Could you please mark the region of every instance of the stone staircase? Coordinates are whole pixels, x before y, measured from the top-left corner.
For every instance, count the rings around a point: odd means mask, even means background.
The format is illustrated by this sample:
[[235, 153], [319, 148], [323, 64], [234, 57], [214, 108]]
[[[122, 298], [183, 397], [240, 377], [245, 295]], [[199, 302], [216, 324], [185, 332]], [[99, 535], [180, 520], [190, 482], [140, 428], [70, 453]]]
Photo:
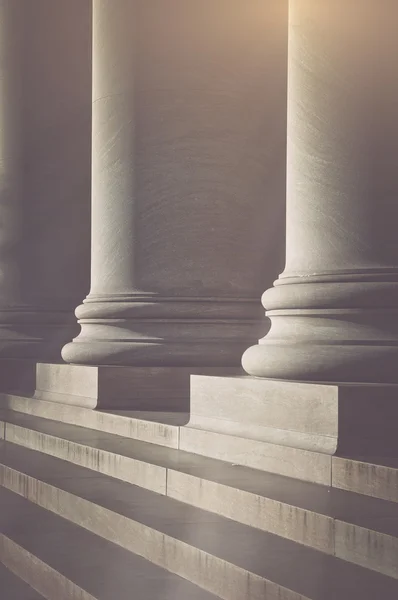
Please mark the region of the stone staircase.
[[[216, 445], [225, 450], [225, 435], [213, 432], [208, 446], [202, 441], [207, 432], [187, 426], [188, 415], [181, 413], [160, 414], [123, 411], [96, 411], [10, 394], [0, 396], [0, 524], [1, 600], [93, 600], [193, 600], [217, 598], [228, 600], [394, 600], [398, 597], [398, 460], [352, 456], [331, 456], [331, 478], [327, 486], [319, 484], [321, 464], [314, 453], [313, 473], [307, 472], [306, 480], [284, 475], [295, 470], [291, 447], [272, 464], [273, 473], [253, 466], [259, 458], [246, 452], [236, 453], [237, 465], [227, 452], [222, 461]], [[195, 453], [187, 451], [196, 444]]]

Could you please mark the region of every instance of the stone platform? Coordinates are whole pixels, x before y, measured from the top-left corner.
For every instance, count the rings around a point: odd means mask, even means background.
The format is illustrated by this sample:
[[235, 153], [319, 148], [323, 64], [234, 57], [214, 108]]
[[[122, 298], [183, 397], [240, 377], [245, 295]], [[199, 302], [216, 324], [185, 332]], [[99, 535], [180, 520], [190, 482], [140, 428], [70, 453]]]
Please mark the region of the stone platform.
[[[277, 600], [349, 600], [353, 598], [395, 600], [398, 594], [398, 460], [376, 457], [340, 457], [323, 454], [331, 461], [333, 477], [325, 486], [186, 451], [184, 437], [195, 429], [184, 425], [185, 415], [93, 410], [14, 395], [1, 395], [0, 452], [0, 562], [48, 600], [122, 600], [131, 598], [132, 585], [139, 600], [155, 597], [177, 600]], [[67, 424], [74, 419], [81, 425]]]

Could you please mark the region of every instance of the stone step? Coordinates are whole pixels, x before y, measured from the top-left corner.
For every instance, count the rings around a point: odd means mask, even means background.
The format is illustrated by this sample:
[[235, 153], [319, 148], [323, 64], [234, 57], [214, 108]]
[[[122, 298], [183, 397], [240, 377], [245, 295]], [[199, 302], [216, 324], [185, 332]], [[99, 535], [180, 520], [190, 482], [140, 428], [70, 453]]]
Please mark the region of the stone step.
[[[9, 409], [18, 414], [35, 416], [41, 419], [78, 426], [84, 423], [84, 429], [95, 431], [94, 437], [99, 439], [98, 432], [107, 433], [125, 438], [142, 441], [156, 445], [183, 450], [194, 454], [244, 466], [261, 471], [272, 473], [365, 494], [392, 501], [398, 502], [398, 459], [379, 457], [332, 456], [238, 437], [184, 427], [190, 417], [185, 413], [171, 413], [120, 411], [114, 413], [87, 409], [44, 401], [29, 397], [9, 394], [0, 394], [0, 411]], [[88, 439], [91, 434], [85, 432], [84, 439]]]
[[188, 427], [189, 417], [188, 413], [171, 413], [127, 411], [99, 411], [41, 400], [35, 397], [7, 394], [0, 394], [0, 407], [21, 413], [77, 426], [84, 422], [85, 428], [121, 436], [171, 448], [180, 449], [200, 455], [218, 459], [252, 468], [325, 485], [331, 484], [332, 455], [251, 439]]
[[[202, 587], [226, 600], [264, 598], [265, 588], [272, 598], [327, 600], [337, 598], [343, 600], [354, 597], [374, 599], [377, 589], [382, 599], [398, 597], [398, 540], [397, 513], [388, 512], [397, 508], [396, 504], [379, 501], [379, 513], [367, 515], [368, 521], [374, 526], [374, 530], [337, 520], [332, 534], [335, 544], [330, 555], [294, 542], [132, 485], [104, 476], [55, 458], [5, 442], [1, 451], [0, 485], [23, 496], [42, 507]], [[231, 581], [235, 591], [231, 591]]]
[[[333, 552], [335, 529], [343, 527], [340, 522], [373, 531], [373, 522], [368, 526], [369, 514], [380, 520], [388, 511], [390, 518], [396, 518], [398, 506], [354, 493], [350, 493], [350, 489], [383, 498], [383, 491], [386, 500], [397, 500], [398, 490], [393, 477], [378, 477], [378, 471], [373, 472], [374, 467], [343, 458], [335, 460], [334, 488], [317, 485], [208, 458], [135, 440], [127, 440], [121, 437], [9, 411], [3, 424], [8, 442], [45, 453], [92, 470], [145, 488], [253, 527], [279, 535], [325, 552]], [[354, 465], [351, 471], [345, 464]]]
[[341, 489], [350, 491], [394, 502], [398, 502], [398, 458], [380, 457], [340, 456], [333, 457], [332, 485]]
[[135, 439], [172, 448], [178, 448], [179, 438], [179, 426], [187, 423], [189, 419], [188, 413], [172, 413], [131, 411], [125, 410], [112, 412], [88, 409], [59, 403], [41, 400], [33, 397], [11, 394], [0, 393], [0, 408], [7, 409], [29, 415], [73, 425], [80, 425], [84, 423], [85, 428], [121, 436], [131, 439]]
[[398, 458], [392, 456], [352, 455], [339, 454], [329, 455], [224, 434], [187, 427], [180, 427], [179, 449], [184, 451], [266, 472], [304, 481], [346, 490], [398, 503]]
[[[45, 598], [49, 600], [132, 600], [148, 600], [158, 598], [164, 600], [216, 600], [216, 596], [130, 552], [28, 501], [20, 496], [2, 488], [0, 492], [0, 504], [2, 508], [0, 515], [0, 560], [10, 565], [17, 575], [24, 578], [41, 592], [42, 596], [33, 591], [32, 596], [23, 590], [30, 590], [27, 584], [19, 588], [21, 595], [5, 596], [3, 586], [0, 591], [2, 600], [37, 600]], [[0, 579], [3, 572], [0, 567]]]
[[[43, 597], [27, 583], [21, 579], [8, 569], [2, 564], [0, 564], [0, 591], [2, 600], [43, 600]], [[2, 510], [2, 514], [4, 514], [4, 507]], [[0, 549], [1, 547], [1, 537], [0, 539]], [[24, 576], [23, 571], [20, 576]], [[3, 506], [0, 499], [0, 505]]]
[[0, 406], [21, 413], [75, 425], [84, 424], [86, 428], [122, 436], [172, 448], [179, 448], [189, 452], [238, 464], [252, 468], [330, 486], [332, 459], [331, 455], [272, 443], [197, 429], [193, 427], [185, 427], [189, 421], [189, 415], [185, 413], [173, 413], [122, 411], [111, 412], [94, 410], [45, 401], [31, 397], [8, 394], [0, 394]]
[[91, 429], [181, 450], [260, 470], [324, 485], [330, 485], [332, 476], [332, 455], [246, 438], [223, 434], [185, 426], [189, 420], [189, 415], [185, 413], [168, 413], [121, 411], [111, 413], [64, 405], [21, 396], [0, 394], [0, 407], [19, 413], [79, 426], [83, 422], [86, 429]]
[[180, 428], [179, 447], [182, 450], [255, 469], [324, 485], [331, 485], [333, 455], [272, 443], [243, 437], [186, 426]]

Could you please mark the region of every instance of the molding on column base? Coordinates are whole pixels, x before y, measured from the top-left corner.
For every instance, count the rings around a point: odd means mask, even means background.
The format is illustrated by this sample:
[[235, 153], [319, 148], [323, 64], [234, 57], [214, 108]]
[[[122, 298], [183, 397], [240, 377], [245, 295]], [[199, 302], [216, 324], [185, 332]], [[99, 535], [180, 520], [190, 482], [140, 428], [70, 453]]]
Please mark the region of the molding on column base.
[[398, 456], [398, 439], [396, 435], [396, 423], [398, 419], [398, 385], [352, 384], [325, 384], [282, 381], [241, 376], [222, 377], [193, 376], [191, 383], [191, 413], [188, 428], [210, 432], [294, 449], [306, 452], [329, 455]]
[[218, 340], [212, 341], [195, 340], [184, 342], [163, 341], [155, 342], [149, 342], [145, 340], [133, 342], [117, 340], [113, 341], [87, 340], [77, 338], [62, 349], [62, 357], [65, 362], [75, 365], [127, 366], [148, 367], [166, 367], [173, 368], [188, 367], [192, 368], [232, 367], [240, 369], [241, 358], [242, 354], [249, 344], [250, 340], [235, 342]]
[[370, 269], [369, 271], [311, 275], [304, 275], [300, 278], [282, 277], [268, 290], [263, 294], [262, 302], [271, 323], [269, 333], [243, 354], [242, 363], [244, 369], [250, 376], [287, 380], [327, 382], [374, 383], [398, 383], [398, 270], [388, 269]]
[[189, 412], [190, 378], [191, 374], [200, 374], [215, 375], [219, 374], [232, 375], [242, 371], [236, 368], [198, 368], [176, 367], [96, 366], [40, 363], [37, 366], [35, 399], [93, 409], [165, 411], [174, 411]]
[[383, 385], [384, 384], [398, 384], [398, 344], [388, 343], [383, 344], [373, 343], [340, 343], [331, 341], [330, 343], [317, 343], [317, 339], [312, 343], [278, 343], [266, 338], [257, 345], [251, 347], [243, 354], [242, 363], [244, 369], [250, 376], [282, 380], [338, 384], [350, 383]]
[[113, 300], [91, 295], [75, 310], [81, 330], [80, 335], [62, 349], [62, 357], [66, 363], [85, 365], [114, 365], [160, 367], [240, 367], [242, 352], [269, 329], [268, 322], [262, 318], [262, 310], [258, 302], [245, 298], [220, 299], [208, 297], [177, 298], [161, 297], [152, 297], [136, 294], [124, 297], [115, 296]]
[[258, 301], [259, 294], [252, 297], [182, 296], [164, 296], [157, 294], [144, 294], [139, 292], [128, 294], [100, 295], [91, 293], [76, 309], [75, 313], [78, 319], [87, 322], [100, 320], [153, 319], [173, 320], [177, 321], [193, 319], [203, 321], [211, 319], [218, 321], [230, 319], [239, 321], [248, 320], [255, 320], [262, 316], [262, 311]]

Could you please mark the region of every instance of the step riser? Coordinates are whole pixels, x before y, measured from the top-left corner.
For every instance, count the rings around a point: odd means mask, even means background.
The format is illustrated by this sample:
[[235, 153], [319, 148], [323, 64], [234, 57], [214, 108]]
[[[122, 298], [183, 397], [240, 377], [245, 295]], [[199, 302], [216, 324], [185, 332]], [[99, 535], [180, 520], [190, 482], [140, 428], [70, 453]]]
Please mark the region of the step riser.
[[322, 485], [330, 486], [352, 492], [398, 503], [398, 469], [318, 453], [241, 438], [190, 428], [181, 428], [179, 449], [199, 455], [248, 467], [254, 469]]
[[[273, 473], [334, 487], [369, 496], [398, 503], [398, 470], [380, 465], [369, 464], [335, 456], [331, 457], [255, 441], [186, 428], [181, 428], [181, 441], [178, 427], [135, 419], [73, 407], [64, 406], [49, 402], [34, 401], [19, 396], [0, 394], [0, 405], [24, 414], [54, 420], [67, 424], [80, 426], [84, 423], [85, 428], [176, 449], [185, 450], [196, 454], [230, 462]], [[4, 438], [4, 423], [0, 427], [0, 439]], [[108, 474], [117, 477], [113, 472]]]
[[6, 437], [7, 441], [29, 449], [41, 452], [102, 474], [111, 476], [121, 480], [161, 494], [166, 494], [166, 483], [167, 477], [165, 468], [81, 444], [58, 438], [54, 436], [8, 423], [6, 423]]
[[[30, 449], [44, 453], [139, 486], [233, 520], [311, 547], [329, 554], [335, 554], [349, 561], [397, 577], [397, 568], [388, 556], [398, 556], [395, 538], [354, 527], [363, 542], [359, 543], [353, 535], [349, 524], [336, 521], [330, 517], [275, 501], [271, 499], [180, 472], [153, 465], [51, 436], [46, 434], [7, 423], [6, 428], [8, 441]], [[384, 559], [385, 548], [389, 548], [389, 555]], [[380, 565], [386, 564], [385, 570], [381, 571]], [[376, 555], [372, 549], [376, 543]]]
[[354, 525], [342, 522], [337, 520], [335, 523], [335, 555], [340, 558], [391, 577], [398, 579], [398, 538], [387, 535]]
[[172, 498], [231, 519], [238, 522], [285, 538], [311, 547], [329, 554], [334, 554], [334, 523], [332, 518], [273, 500], [268, 498], [183, 473], [168, 470], [167, 495]]
[[[46, 509], [90, 531], [139, 555], [153, 563], [170, 571], [227, 600], [239, 600], [243, 597], [252, 600], [263, 600], [263, 596], [257, 594], [266, 586], [275, 585], [249, 572], [228, 563], [149, 527], [82, 498], [28, 476], [4, 465], [0, 465], [0, 485], [20, 495]], [[336, 520], [334, 524], [334, 549], [333, 553], [336, 557], [398, 579], [398, 539], [381, 533], [373, 532], [364, 528]], [[290, 599], [289, 591], [276, 586], [283, 595], [274, 597]], [[236, 588], [230, 588], [232, 580]]]
[[311, 547], [333, 555], [334, 547], [333, 519], [319, 514], [198, 477], [169, 469], [152, 465], [62, 439], [12, 424], [6, 423], [6, 435], [8, 442], [49, 455], [147, 489], [236, 521]]
[[40, 506], [124, 548], [226, 600], [265, 600], [309, 600], [303, 596], [298, 594], [203, 551], [109, 510], [11, 469], [0, 465], [0, 484], [7, 489], [22, 496]]
[[[122, 427], [117, 426], [117, 417], [113, 428], [110, 414], [106, 415], [103, 422], [101, 413], [84, 410], [80, 417], [73, 419], [68, 407], [55, 404], [49, 409], [40, 407], [39, 403], [33, 402], [29, 405], [22, 399], [15, 397], [10, 397], [4, 405], [15, 411], [43, 418], [51, 419], [73, 425], [81, 426], [100, 431], [185, 451], [199, 455], [217, 459], [289, 477], [329, 486], [331, 482], [331, 463], [332, 457], [328, 455], [231, 436], [183, 427], [179, 428], [155, 423], [144, 422], [137, 420], [137, 425], [132, 430], [126, 431], [126, 424]], [[85, 416], [89, 412], [96, 417], [90, 422], [92, 416]], [[58, 414], [57, 408], [61, 409]]]
[[268, 443], [190, 428], [180, 428], [180, 446], [181, 450], [264, 471], [323, 485], [331, 485], [331, 469], [332, 457], [328, 455], [284, 446], [280, 446]]
[[22, 579], [27, 583], [47, 600], [97, 600], [94, 597], [67, 579], [61, 574], [56, 571], [4, 535], [0, 533], [0, 562], [16, 575]]
[[[0, 562], [0, 570], [1, 598], [7, 600], [45, 600], [44, 597], [35, 590], [27, 583], [4, 565]], [[2, 542], [0, 537], [0, 547]]]
[[221, 486], [211, 481], [200, 479], [178, 472], [170, 472], [168, 478], [168, 496], [202, 509], [210, 511], [239, 522], [308, 546], [320, 551], [398, 579], [398, 539], [385, 534], [380, 533], [313, 512], [277, 502], [267, 498], [225, 486]]
[[337, 488], [394, 502], [398, 502], [398, 470], [381, 465], [376, 465], [344, 458], [333, 457], [333, 466], [332, 485]]
[[67, 424], [81, 426], [83, 422], [85, 428], [91, 429], [172, 448], [178, 449], [179, 439], [179, 427], [131, 418], [110, 413], [95, 411], [73, 406], [64, 405], [46, 401], [8, 394], [0, 394], [0, 406], [21, 413], [42, 418], [50, 419]]

